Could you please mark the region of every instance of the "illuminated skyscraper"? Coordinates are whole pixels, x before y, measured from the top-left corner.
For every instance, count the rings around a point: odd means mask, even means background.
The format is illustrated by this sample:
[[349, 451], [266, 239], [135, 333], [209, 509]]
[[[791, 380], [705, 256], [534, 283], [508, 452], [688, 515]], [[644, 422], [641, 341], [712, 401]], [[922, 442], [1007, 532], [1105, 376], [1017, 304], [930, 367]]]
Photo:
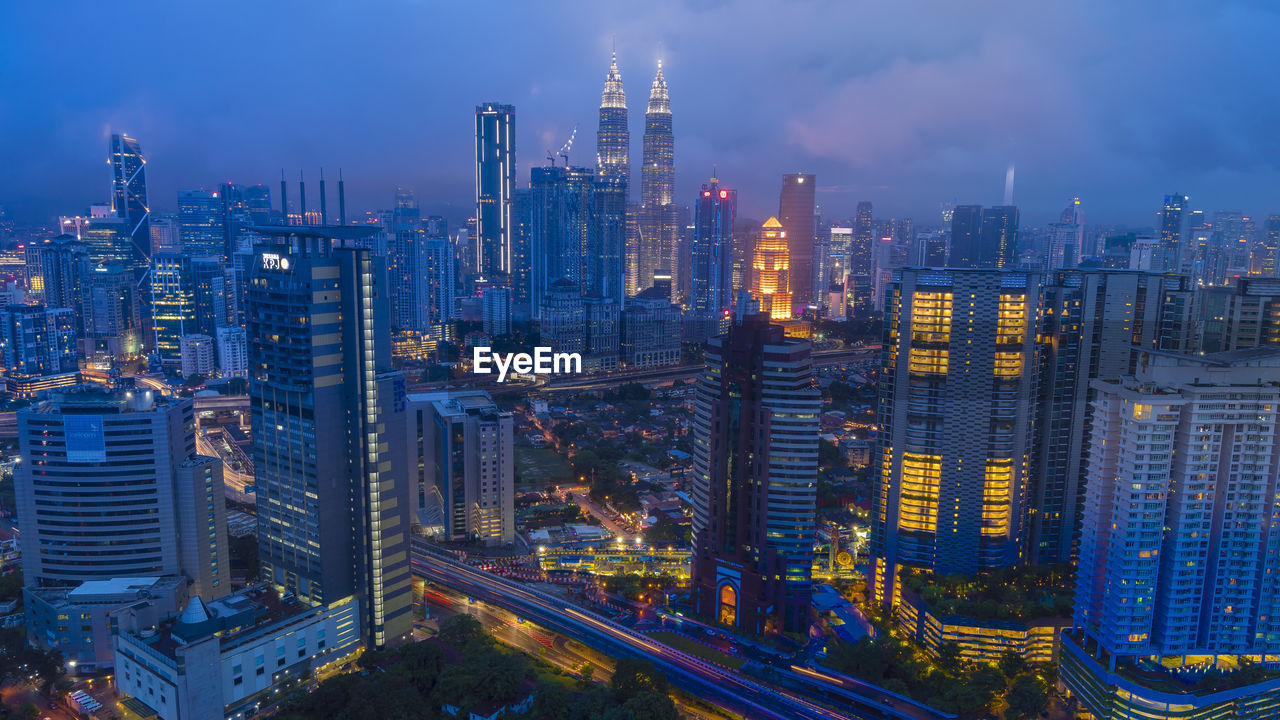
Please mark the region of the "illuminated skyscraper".
[[1060, 215], [1059, 222], [1050, 225], [1050, 232], [1047, 256], [1047, 269], [1073, 268], [1078, 266], [1082, 257], [1084, 238], [1084, 215], [1079, 198], [1073, 198]]
[[254, 468], [259, 506], [258, 536], [263, 579], [311, 604], [326, 605], [352, 598], [360, 603], [362, 636], [369, 647], [383, 647], [411, 630], [412, 584], [409, 556], [410, 495], [405, 437], [405, 389], [403, 375], [391, 370], [390, 313], [385, 262], [357, 244], [376, 228], [353, 226], [300, 229], [293, 225], [258, 229], [278, 240], [276, 247], [262, 246], [256, 254], [248, 291], [247, 327]]
[[150, 281], [152, 326], [155, 352], [166, 362], [176, 364], [180, 359], [180, 340], [185, 334], [198, 332], [194, 281], [190, 257], [184, 254], [170, 253], [156, 253], [151, 259]]
[[678, 229], [673, 201], [674, 187], [674, 146], [672, 116], [667, 86], [660, 63], [652, 84], [646, 114], [642, 153], [640, 222], [639, 226], [640, 242], [638, 250], [639, 267], [637, 292], [651, 286], [656, 274], [673, 274]]
[[115, 215], [125, 221], [123, 235], [129, 239], [129, 257], [117, 258], [128, 262], [136, 277], [140, 279], [147, 269], [150, 253], [149, 206], [146, 181], [146, 162], [137, 139], [121, 134], [112, 134], [110, 144], [110, 164], [112, 168], [112, 209]]
[[1273, 278], [1277, 276], [1277, 260], [1280, 255], [1280, 215], [1270, 215], [1268, 219], [1265, 234], [1255, 243], [1251, 252], [1250, 274], [1259, 277]]
[[178, 214], [180, 229], [180, 241], [182, 252], [191, 257], [212, 257], [224, 255], [225, 244], [222, 205], [218, 194], [201, 190], [178, 190]]
[[584, 267], [599, 262], [599, 258], [588, 257], [588, 252], [594, 248], [593, 236], [597, 233], [594, 191], [595, 180], [593, 169], [556, 166], [531, 168], [530, 272], [532, 317], [544, 320], [542, 309], [551, 285], [561, 279], [569, 280], [580, 295], [584, 293]]
[[1175, 193], [1165, 196], [1161, 214], [1161, 221], [1159, 237], [1159, 244], [1162, 260], [1161, 269], [1172, 272], [1180, 272], [1184, 254], [1183, 235], [1184, 213], [1188, 210], [1189, 196]]
[[615, 178], [621, 180], [624, 186], [630, 182], [629, 150], [630, 144], [626, 98], [614, 53], [602, 95], [597, 136], [597, 178]]
[[772, 320], [790, 320], [792, 316], [792, 301], [790, 287], [789, 250], [785, 230], [776, 217], [770, 217], [759, 230], [756, 241], [751, 274], [752, 281], [751, 294], [759, 303], [760, 311], [768, 314]]
[[1015, 243], [1018, 230], [1019, 214], [1016, 206], [995, 206], [985, 209], [982, 214], [981, 247], [983, 267], [1012, 268], [1016, 255]]
[[784, 631], [804, 631], [810, 603], [821, 394], [814, 383], [810, 342], [789, 338], [763, 314], [749, 314], [727, 334], [711, 339], [706, 348], [705, 370], [696, 384], [694, 423], [692, 596], [698, 615], [759, 634], [769, 625]]
[[512, 205], [516, 182], [515, 127], [515, 106], [487, 103], [476, 107], [476, 202], [477, 236], [475, 265], [478, 271], [491, 281], [506, 282], [512, 271], [513, 229]]
[[815, 177], [812, 173], [784, 174], [780, 200], [778, 217], [784, 229], [789, 251], [790, 285], [792, 304], [792, 312], [801, 311], [816, 300], [813, 284], [815, 233]]
[[871, 276], [873, 269], [872, 249], [874, 245], [873, 212], [872, 202], [863, 201], [858, 203], [856, 216], [854, 220], [852, 238], [849, 253], [849, 273], [856, 275], [862, 275]]
[[737, 191], [721, 187], [717, 179], [712, 178], [710, 183], [702, 186], [696, 206], [695, 231], [692, 245], [690, 274], [691, 278], [690, 308], [687, 315], [689, 331], [684, 338], [688, 341], [702, 342], [728, 330], [732, 297], [732, 265], [733, 225]]
[[1040, 310], [1039, 275], [997, 270], [904, 269], [896, 272], [885, 302], [884, 359], [880, 383], [878, 486], [873, 498], [871, 545], [874, 596], [880, 603], [896, 603], [898, 571], [905, 566], [945, 573], [968, 573], [1013, 565], [1022, 560], [1028, 484], [1034, 446], [1034, 396], [1037, 361], [1036, 328]]

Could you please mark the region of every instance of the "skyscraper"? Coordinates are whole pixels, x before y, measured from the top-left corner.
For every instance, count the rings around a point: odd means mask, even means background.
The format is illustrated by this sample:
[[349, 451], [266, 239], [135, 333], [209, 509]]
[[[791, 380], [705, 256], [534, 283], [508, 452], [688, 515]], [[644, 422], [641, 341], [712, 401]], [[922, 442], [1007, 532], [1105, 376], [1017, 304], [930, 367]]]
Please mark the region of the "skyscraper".
[[672, 115], [667, 87], [660, 61], [652, 84], [646, 112], [642, 149], [639, 263], [637, 292], [652, 285], [657, 273], [671, 274], [677, 269], [672, 266], [675, 259], [677, 228], [673, 204], [674, 196], [674, 145]]
[[1083, 499], [1090, 429], [1088, 408], [1095, 394], [1090, 385], [1093, 380], [1115, 380], [1135, 372], [1141, 350], [1186, 351], [1194, 345], [1192, 309], [1194, 289], [1186, 277], [1121, 270], [1068, 270], [1051, 272], [1044, 285], [1037, 409], [1037, 448], [1030, 499], [1029, 561], [1040, 564], [1072, 562]]
[[35, 300], [53, 308], [70, 308], [76, 316], [76, 333], [83, 331], [83, 290], [88, 278], [90, 263], [86, 245], [68, 235], [63, 235], [50, 241], [28, 245], [25, 251], [29, 295]]
[[4, 373], [9, 393], [22, 397], [30, 397], [44, 390], [76, 384], [81, 380], [78, 370], [75, 323], [73, 310], [68, 308], [49, 308], [39, 305], [10, 305], [0, 311], [0, 368]]
[[790, 320], [792, 316], [792, 300], [790, 286], [789, 251], [785, 230], [776, 217], [770, 217], [760, 229], [756, 241], [751, 275], [752, 279], [751, 294], [759, 303], [759, 309], [773, 320]]
[[599, 178], [615, 178], [621, 181], [624, 187], [630, 183], [630, 166], [629, 159], [630, 139], [625, 95], [615, 53], [612, 58], [602, 94], [597, 135], [597, 154], [596, 171]]
[[1016, 206], [994, 206], [983, 210], [980, 248], [983, 267], [1012, 268], [1016, 257], [1016, 238], [1018, 230], [1019, 214]]
[[[1073, 268], [1078, 266], [1082, 258], [1084, 241], [1084, 216], [1079, 197], [1071, 199], [1060, 215], [1058, 222], [1050, 225], [1049, 245], [1047, 255], [1047, 268], [1051, 270], [1062, 268]], [[1169, 269], [1176, 272], [1176, 266]]]
[[117, 257], [128, 262], [136, 277], [140, 279], [147, 269], [150, 252], [149, 206], [146, 181], [146, 161], [137, 140], [122, 134], [112, 134], [110, 144], [109, 160], [112, 170], [112, 212], [124, 221], [122, 235], [128, 238], [129, 246], [128, 258]]
[[601, 261], [597, 258], [588, 258], [587, 253], [595, 244], [593, 237], [597, 232], [594, 171], [589, 168], [553, 166], [531, 168], [531, 215], [530, 228], [531, 286], [530, 295], [533, 318], [541, 319], [545, 296], [554, 282], [565, 278], [582, 294], [585, 288], [584, 266]]
[[131, 269], [123, 262], [108, 262], [94, 266], [88, 277], [84, 294], [82, 347], [87, 360], [92, 363], [108, 366], [118, 361], [132, 360], [142, 353], [143, 328], [139, 291]]
[[1269, 215], [1265, 232], [1253, 246], [1251, 257], [1250, 274], [1259, 277], [1273, 278], [1277, 276], [1278, 266], [1277, 261], [1280, 256], [1280, 215]]
[[697, 384], [694, 415], [693, 544], [692, 596], [698, 615], [753, 633], [762, 633], [767, 626], [786, 631], [804, 631], [810, 603], [819, 424], [820, 395], [813, 378], [810, 343], [785, 337], [781, 326], [771, 324], [765, 314], [749, 314], [726, 335], [711, 339], [706, 348], [705, 369]]
[[[1135, 374], [1113, 381], [1095, 381], [1087, 486], [1076, 585], [1073, 630], [1063, 637], [1061, 676], [1067, 688], [1093, 716], [1110, 720], [1138, 717], [1225, 717], [1259, 720], [1280, 715], [1280, 689], [1270, 675], [1215, 684], [1210, 672], [1230, 674], [1253, 659], [1271, 666], [1280, 650], [1280, 556], [1275, 552], [1277, 479], [1280, 465], [1280, 349], [1258, 348], [1202, 356], [1146, 352]], [[1193, 686], [1203, 679], [1208, 691]]]
[[976, 268], [983, 267], [983, 255], [981, 247], [982, 205], [960, 205], [953, 209], [951, 217], [951, 226], [950, 251], [947, 266], [957, 268]]
[[873, 270], [872, 253], [874, 242], [873, 215], [873, 207], [871, 202], [863, 201], [858, 203], [856, 214], [853, 225], [852, 242], [849, 253], [849, 273], [856, 275], [863, 275], [870, 276]]
[[476, 267], [488, 280], [506, 282], [512, 273], [512, 247], [513, 241], [512, 204], [516, 183], [515, 127], [515, 106], [492, 103], [476, 106], [476, 196], [477, 244]]
[[701, 342], [726, 331], [729, 325], [732, 294], [732, 259], [734, 214], [736, 202], [736, 190], [722, 188], [715, 177], [709, 183], [703, 185], [696, 204], [695, 225], [690, 268], [691, 290], [688, 316], [691, 332], [686, 334], [686, 340]]
[[183, 335], [198, 331], [194, 281], [190, 257], [184, 254], [158, 253], [151, 258], [151, 312], [154, 349], [164, 362], [177, 363], [180, 359], [180, 340]]
[[792, 312], [802, 312], [807, 305], [815, 304], [816, 298], [813, 286], [814, 251], [815, 239], [815, 201], [816, 183], [814, 174], [784, 174], [779, 206], [779, 219], [783, 227], [788, 244], [792, 306]]
[[878, 458], [879, 475], [872, 516], [871, 547], [874, 597], [881, 603], [897, 604], [899, 571], [905, 565], [940, 573], [967, 573], [1015, 565], [1022, 557], [1029, 476], [1034, 444], [1034, 408], [1027, 398], [1033, 397], [1037, 364], [1036, 323], [1040, 308], [1038, 275], [996, 270], [903, 269], [896, 273], [885, 300], [884, 359], [880, 383]]
[[311, 604], [328, 604], [353, 596], [361, 605], [363, 635], [369, 647], [382, 647], [411, 629], [408, 468], [403, 443], [405, 412], [403, 375], [391, 371], [389, 302], [384, 262], [365, 248], [347, 247], [376, 231], [367, 227], [302, 228], [282, 226], [258, 229], [280, 242], [258, 251], [248, 293], [247, 326], [254, 467], [259, 506], [259, 544], [263, 579]]
[[1180, 272], [1184, 254], [1183, 239], [1184, 213], [1188, 210], [1189, 196], [1174, 193], [1165, 196], [1161, 213], [1161, 221], [1158, 241], [1162, 258], [1161, 269], [1172, 272]]
[[222, 207], [220, 197], [216, 193], [200, 190], [179, 190], [178, 195], [178, 216], [180, 227], [180, 241], [183, 253], [193, 257], [223, 256], [225, 243]]

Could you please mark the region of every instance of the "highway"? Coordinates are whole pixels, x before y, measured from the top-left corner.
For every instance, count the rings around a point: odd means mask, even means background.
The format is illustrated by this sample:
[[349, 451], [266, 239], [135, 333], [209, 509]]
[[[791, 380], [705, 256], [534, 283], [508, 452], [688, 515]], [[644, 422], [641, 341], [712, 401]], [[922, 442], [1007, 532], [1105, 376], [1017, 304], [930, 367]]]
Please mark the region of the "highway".
[[[637, 656], [649, 659], [667, 674], [672, 684], [744, 717], [765, 720], [831, 720], [839, 718], [890, 718], [894, 720], [934, 720], [940, 716], [917, 707], [889, 705], [881, 702], [882, 693], [869, 697], [853, 695], [839, 712], [785, 690], [764, 684], [694, 657], [652, 640], [617, 623], [591, 615], [566, 601], [457, 562], [423, 540], [414, 538], [413, 559], [414, 571], [429, 581], [465, 592], [471, 596], [505, 608], [553, 631], [562, 633], [614, 657]], [[824, 686], [840, 697], [847, 691], [837, 686]]]

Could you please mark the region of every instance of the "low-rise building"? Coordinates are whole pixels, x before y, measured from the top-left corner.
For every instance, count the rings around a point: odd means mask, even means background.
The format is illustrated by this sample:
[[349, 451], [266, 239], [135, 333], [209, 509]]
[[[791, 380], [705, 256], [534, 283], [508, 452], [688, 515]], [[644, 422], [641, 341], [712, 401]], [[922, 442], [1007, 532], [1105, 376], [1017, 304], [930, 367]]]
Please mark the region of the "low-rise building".
[[324, 606], [310, 606], [288, 596], [280, 597], [265, 583], [207, 603], [194, 596], [181, 613], [156, 624], [139, 603], [116, 613], [115, 656], [115, 683], [126, 704], [143, 705], [161, 720], [244, 720], [275, 697], [280, 689], [311, 677], [319, 667], [351, 655], [360, 646], [359, 601], [349, 597]]
[[1056, 659], [1058, 639], [1062, 631], [1071, 626], [1071, 619], [1066, 617], [1051, 617], [1028, 620], [1007, 620], [944, 615], [935, 611], [916, 594], [903, 589], [901, 601], [894, 611], [897, 625], [904, 634], [920, 643], [931, 655], [938, 656], [940, 646], [953, 642], [959, 649], [961, 657], [969, 661], [996, 662], [1007, 651], [1014, 651], [1029, 663], [1051, 663]]

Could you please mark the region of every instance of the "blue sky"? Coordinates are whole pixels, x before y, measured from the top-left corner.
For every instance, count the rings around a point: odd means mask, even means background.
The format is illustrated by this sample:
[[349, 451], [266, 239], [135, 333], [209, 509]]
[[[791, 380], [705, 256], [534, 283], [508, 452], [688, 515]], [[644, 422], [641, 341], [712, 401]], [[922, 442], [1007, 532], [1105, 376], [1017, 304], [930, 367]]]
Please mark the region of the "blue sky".
[[520, 182], [579, 125], [572, 161], [591, 164], [600, 92], [612, 44], [616, 44], [631, 114], [634, 167], [638, 168], [644, 101], [660, 54], [670, 86], [676, 136], [677, 196], [690, 199], [716, 163], [722, 183], [740, 189], [741, 215], [762, 218], [776, 211], [780, 175], [792, 171], [816, 172], [824, 216], [848, 216], [859, 200], [872, 200], [880, 217], [911, 215], [921, 224], [935, 223], [940, 202], [998, 204], [1008, 164], [1017, 165], [1015, 198], [1027, 225], [1050, 221], [1073, 194], [1081, 196], [1089, 221], [1151, 224], [1163, 194], [1185, 192], [1197, 208], [1280, 214], [1279, 11], [1273, 2], [945, 2], [812, 0], [778, 3], [703, 0], [699, 2], [225, 2], [4, 3], [0, 11], [0, 124], [5, 172], [0, 173], [0, 203], [21, 220], [74, 212], [106, 197], [106, 137], [113, 129], [139, 137], [148, 155], [152, 206], [172, 209], [176, 190], [227, 181], [277, 183], [282, 166], [292, 182], [303, 167], [311, 181], [344, 168], [352, 208], [388, 207], [396, 185], [414, 188], [424, 209], [463, 218], [473, 200], [473, 105], [492, 100], [516, 104]]

